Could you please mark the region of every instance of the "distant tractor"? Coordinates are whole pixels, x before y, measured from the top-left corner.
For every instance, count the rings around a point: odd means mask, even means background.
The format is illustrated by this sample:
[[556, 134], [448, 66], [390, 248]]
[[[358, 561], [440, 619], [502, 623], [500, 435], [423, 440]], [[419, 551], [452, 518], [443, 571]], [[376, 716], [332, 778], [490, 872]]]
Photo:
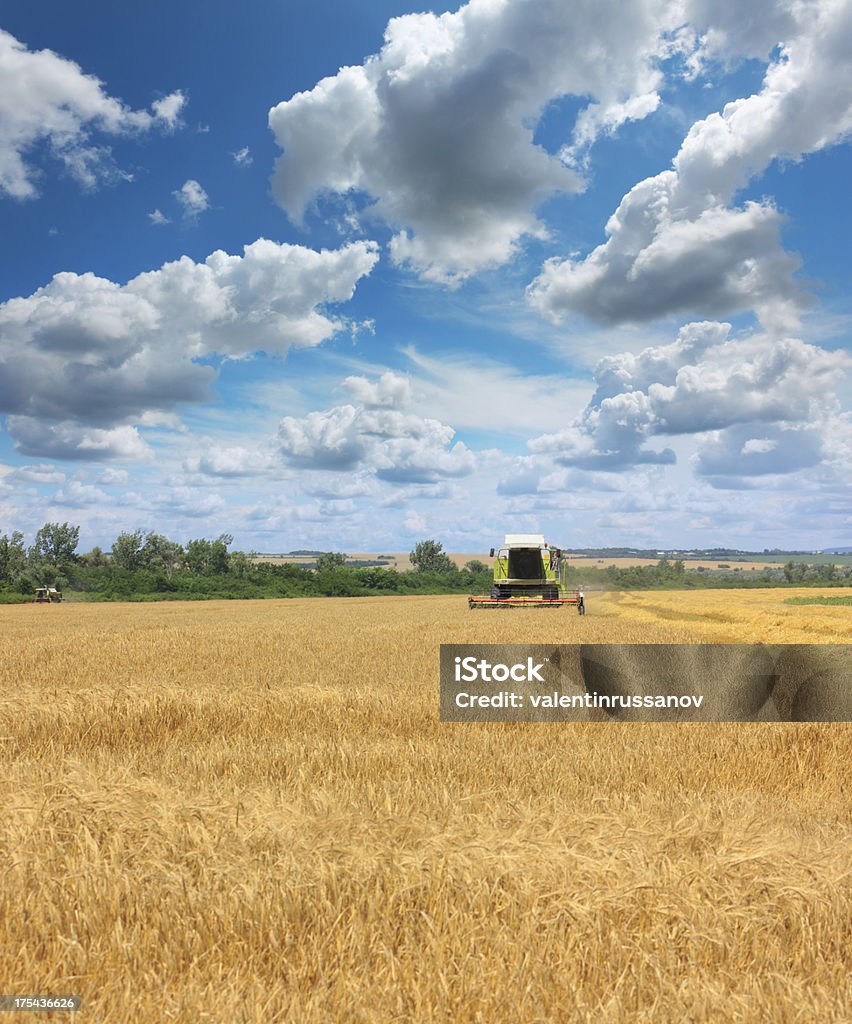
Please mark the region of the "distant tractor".
[[[507, 534], [504, 543], [496, 552], [493, 573], [493, 583], [490, 598], [469, 597], [469, 608], [540, 607], [560, 607], [564, 605], [575, 605], [581, 615], [585, 614], [584, 595], [581, 589], [569, 589], [567, 581], [568, 562], [559, 548], [549, 547], [542, 534]], [[495, 557], [495, 549], [491, 549], [491, 555]]]
[[37, 588], [35, 592], [35, 603], [59, 603], [63, 600], [61, 591], [54, 587], [41, 586]]

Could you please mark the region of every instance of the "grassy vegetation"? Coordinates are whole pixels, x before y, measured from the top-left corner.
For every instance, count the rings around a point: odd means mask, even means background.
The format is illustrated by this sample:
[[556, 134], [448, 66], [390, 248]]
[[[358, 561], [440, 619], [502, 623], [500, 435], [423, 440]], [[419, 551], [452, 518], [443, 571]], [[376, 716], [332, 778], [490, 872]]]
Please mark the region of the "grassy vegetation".
[[0, 992], [81, 993], [87, 1019], [100, 1024], [135, 1024], [140, 1020], [372, 1024], [504, 1021], [681, 1022], [847, 1021], [850, 996], [850, 725], [823, 724], [499, 726], [438, 722], [437, 669], [440, 642], [655, 642], [849, 639], [852, 611], [818, 607], [807, 617], [784, 605], [778, 591], [595, 595], [585, 619], [567, 612], [468, 613], [462, 597], [0, 607], [4, 652], [0, 665], [0, 838], [4, 867], [0, 899]]
[[852, 606], [852, 596], [834, 596], [818, 595], [816, 596], [799, 596], [786, 599], [784, 604], [799, 605], [825, 605]]

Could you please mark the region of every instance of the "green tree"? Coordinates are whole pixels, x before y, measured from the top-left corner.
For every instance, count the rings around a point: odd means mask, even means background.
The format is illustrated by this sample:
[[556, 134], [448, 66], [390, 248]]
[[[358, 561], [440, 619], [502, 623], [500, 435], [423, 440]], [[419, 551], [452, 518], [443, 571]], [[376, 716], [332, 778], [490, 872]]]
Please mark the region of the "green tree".
[[464, 570], [475, 575], [484, 572], [488, 572], [489, 570], [488, 566], [480, 560], [475, 559], [467, 562], [464, 566]]
[[229, 553], [229, 572], [234, 575], [239, 576], [244, 576], [249, 573], [252, 567], [252, 559], [254, 552], [247, 554], [242, 550]]
[[328, 569], [341, 568], [345, 566], [347, 557], [344, 553], [338, 552], [327, 552], [317, 557], [315, 565], [316, 572], [321, 572]]
[[26, 553], [23, 543], [23, 534], [18, 531], [13, 531], [10, 537], [4, 534], [0, 537], [0, 582], [13, 582], [23, 575], [26, 563]]
[[228, 534], [221, 534], [214, 542], [203, 538], [188, 541], [186, 548], [186, 562], [191, 571], [199, 575], [215, 575], [227, 573], [229, 568], [228, 555], [228, 547], [233, 541], [233, 537]]
[[783, 567], [784, 578], [788, 583], [804, 581], [807, 569], [807, 566], [801, 562], [795, 562], [791, 559]]
[[410, 561], [416, 572], [446, 573], [455, 571], [456, 567], [449, 557], [443, 550], [443, 545], [439, 542], [432, 540], [425, 540], [418, 543], [410, 554]]
[[34, 545], [29, 549], [28, 556], [32, 569], [38, 573], [64, 574], [77, 562], [76, 550], [79, 540], [80, 527], [66, 523], [46, 523], [36, 534]]
[[102, 549], [98, 546], [94, 546], [90, 551], [81, 556], [82, 560], [88, 568], [102, 568], [106, 565], [108, 561]]
[[142, 552], [144, 543], [142, 531], [138, 529], [132, 532], [124, 531], [118, 535], [112, 545], [112, 562], [115, 567], [132, 573], [143, 566]]
[[145, 536], [141, 551], [141, 562], [144, 567], [151, 570], [164, 572], [169, 579], [181, 566], [184, 558], [184, 551], [182, 545], [152, 531]]

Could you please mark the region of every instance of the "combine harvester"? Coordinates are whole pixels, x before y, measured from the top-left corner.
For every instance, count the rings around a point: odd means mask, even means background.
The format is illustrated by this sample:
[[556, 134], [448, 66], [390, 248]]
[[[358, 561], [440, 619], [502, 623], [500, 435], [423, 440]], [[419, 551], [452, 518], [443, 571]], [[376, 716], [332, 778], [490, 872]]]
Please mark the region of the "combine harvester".
[[[557, 608], [567, 605], [575, 605], [581, 615], [585, 615], [584, 594], [581, 588], [570, 589], [567, 582], [568, 561], [558, 548], [549, 547], [541, 534], [507, 534], [503, 545], [497, 550], [494, 565], [491, 598], [468, 596], [470, 609], [490, 609], [520, 607], [533, 608]], [[491, 548], [491, 556], [495, 556], [495, 550]]]

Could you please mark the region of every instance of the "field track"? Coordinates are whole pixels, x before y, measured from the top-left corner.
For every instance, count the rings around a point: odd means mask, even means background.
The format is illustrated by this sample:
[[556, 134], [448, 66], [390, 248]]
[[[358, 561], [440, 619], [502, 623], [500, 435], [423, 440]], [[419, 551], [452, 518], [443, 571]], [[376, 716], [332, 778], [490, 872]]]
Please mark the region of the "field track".
[[[140, 1021], [360, 1024], [482, 1022], [846, 1022], [852, 1002], [852, 724], [712, 724], [452, 725], [437, 721], [438, 645], [442, 642], [848, 642], [852, 636], [852, 608], [783, 605], [797, 590], [591, 594], [586, 618], [571, 610], [468, 612], [464, 596], [0, 607], [0, 993], [80, 993], [85, 1012], [52, 1018], [82, 1024], [135, 1024]], [[21, 1012], [14, 1021], [51, 1019]]]

